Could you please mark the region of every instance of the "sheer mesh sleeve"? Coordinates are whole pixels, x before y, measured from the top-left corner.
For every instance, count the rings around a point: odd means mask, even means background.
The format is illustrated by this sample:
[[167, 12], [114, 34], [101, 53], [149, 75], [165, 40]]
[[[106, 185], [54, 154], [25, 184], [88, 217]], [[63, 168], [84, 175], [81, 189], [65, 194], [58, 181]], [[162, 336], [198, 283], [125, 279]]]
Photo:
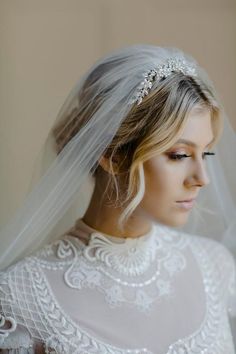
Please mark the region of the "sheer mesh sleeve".
[[[151, 237], [142, 239], [117, 239], [97, 233], [93, 234], [88, 245], [73, 236], [68, 236], [45, 247], [35, 255], [26, 259], [0, 275], [0, 305], [5, 319], [11, 317], [15, 320], [16, 328], [13, 323], [11, 332], [2, 335], [4, 346], [0, 346], [7, 354], [82, 353], [106, 354], [149, 353], [201, 353], [207, 349], [209, 353], [234, 354], [232, 338], [236, 332], [233, 326], [231, 331], [227, 310], [232, 316], [235, 303], [235, 264], [233, 256], [227, 248], [216, 241], [198, 236], [184, 234], [174, 231], [161, 229]], [[42, 352], [31, 348], [32, 340], [43, 345]]]
[[34, 353], [33, 348], [33, 343], [31, 337], [29, 333], [26, 329], [21, 326], [16, 324], [13, 318], [2, 316], [4, 315], [0, 314], [0, 353], [19, 354], [30, 354]]

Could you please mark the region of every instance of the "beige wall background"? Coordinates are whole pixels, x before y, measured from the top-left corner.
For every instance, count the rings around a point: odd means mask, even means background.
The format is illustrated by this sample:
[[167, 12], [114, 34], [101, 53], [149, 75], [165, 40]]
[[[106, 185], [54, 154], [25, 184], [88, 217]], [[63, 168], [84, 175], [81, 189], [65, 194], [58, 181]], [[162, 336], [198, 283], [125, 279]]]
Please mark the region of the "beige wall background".
[[0, 85], [0, 226], [6, 222], [9, 216], [21, 203], [28, 189], [34, 161], [65, 98], [80, 76], [100, 56], [116, 48], [126, 45], [138, 43], [146, 43], [164, 46], [169, 45], [179, 47], [193, 56], [207, 70], [217, 89], [234, 128], [236, 128], [235, 90], [236, 86], [236, 1], [230, 0], [122, 0], [0, 0], [0, 72], [1, 76]]

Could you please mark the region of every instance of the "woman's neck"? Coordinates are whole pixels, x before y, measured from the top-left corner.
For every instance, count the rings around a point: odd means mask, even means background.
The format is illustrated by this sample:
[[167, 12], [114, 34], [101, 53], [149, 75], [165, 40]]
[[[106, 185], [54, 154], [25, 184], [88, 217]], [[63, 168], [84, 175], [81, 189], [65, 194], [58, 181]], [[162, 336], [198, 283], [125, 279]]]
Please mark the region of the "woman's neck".
[[119, 229], [118, 224], [118, 220], [125, 208], [118, 207], [112, 206], [110, 201], [108, 206], [108, 200], [101, 194], [100, 190], [95, 188], [89, 205], [82, 219], [88, 226], [101, 232], [110, 235], [118, 237], [130, 238], [134, 238], [139, 237], [149, 232], [151, 228], [152, 222], [146, 218], [139, 214], [139, 208], [137, 207], [134, 214], [130, 217], [128, 221], [124, 226], [124, 230], [123, 232]]

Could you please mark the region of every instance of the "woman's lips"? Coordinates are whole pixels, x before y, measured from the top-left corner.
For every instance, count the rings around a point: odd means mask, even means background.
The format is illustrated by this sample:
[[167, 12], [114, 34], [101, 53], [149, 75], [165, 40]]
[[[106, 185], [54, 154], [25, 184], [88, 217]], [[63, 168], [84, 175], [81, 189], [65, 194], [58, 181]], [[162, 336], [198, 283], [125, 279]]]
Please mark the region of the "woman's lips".
[[195, 199], [190, 199], [192, 200], [178, 201], [177, 200], [177, 205], [181, 208], [185, 210], [187, 210], [191, 209], [194, 205]]

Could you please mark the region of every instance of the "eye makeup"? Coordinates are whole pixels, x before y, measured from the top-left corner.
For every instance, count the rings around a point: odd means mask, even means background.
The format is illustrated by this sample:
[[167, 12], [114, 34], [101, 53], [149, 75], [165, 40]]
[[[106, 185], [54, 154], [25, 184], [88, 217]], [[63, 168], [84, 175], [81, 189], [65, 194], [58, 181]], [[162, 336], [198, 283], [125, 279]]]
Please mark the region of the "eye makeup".
[[[168, 156], [171, 160], [181, 160], [185, 158], [191, 157], [193, 155], [188, 155], [184, 153], [183, 154], [179, 153], [171, 152], [173, 153], [169, 153]], [[204, 152], [203, 154], [203, 158], [204, 160], [206, 156], [211, 156], [215, 155], [215, 153], [209, 152]]]

